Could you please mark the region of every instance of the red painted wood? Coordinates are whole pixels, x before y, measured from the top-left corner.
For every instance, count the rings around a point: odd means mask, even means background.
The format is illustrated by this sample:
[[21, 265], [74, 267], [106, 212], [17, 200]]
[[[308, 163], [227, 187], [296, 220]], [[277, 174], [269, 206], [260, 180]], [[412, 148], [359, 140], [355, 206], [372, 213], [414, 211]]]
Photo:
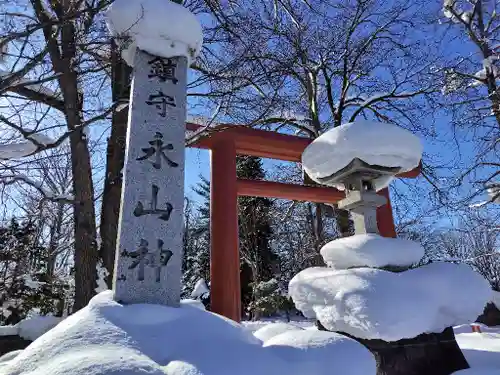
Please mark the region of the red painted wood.
[[211, 255], [211, 310], [217, 313], [239, 322], [241, 318], [240, 265], [238, 243], [238, 222], [237, 199], [236, 170], [236, 153], [234, 144], [230, 139], [215, 144], [211, 152], [211, 201], [210, 205]]
[[336, 203], [345, 197], [345, 193], [334, 188], [310, 186], [306, 186], [295, 184], [290, 184], [268, 181], [238, 179], [237, 183], [238, 189], [238, 195], [243, 196], [247, 196], [264, 197], [303, 201], [322, 203]]
[[380, 235], [384, 237], [397, 237], [395, 228], [393, 215], [391, 203], [390, 198], [389, 190], [390, 189], [386, 188], [379, 191], [378, 194], [383, 196], [387, 198], [387, 203], [384, 205], [377, 208], [377, 223]]

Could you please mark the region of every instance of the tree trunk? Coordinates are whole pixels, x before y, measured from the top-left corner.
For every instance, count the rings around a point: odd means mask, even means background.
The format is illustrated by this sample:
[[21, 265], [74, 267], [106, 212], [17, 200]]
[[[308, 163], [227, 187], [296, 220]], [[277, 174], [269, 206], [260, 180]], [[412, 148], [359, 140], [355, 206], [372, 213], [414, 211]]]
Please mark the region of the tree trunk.
[[53, 64], [56, 72], [60, 73], [59, 83], [64, 97], [65, 111], [65, 116], [68, 128], [71, 132], [69, 139], [71, 155], [73, 190], [75, 200], [74, 209], [74, 237], [75, 249], [74, 258], [75, 280], [75, 299], [72, 311], [77, 311], [86, 305], [95, 293], [96, 283], [97, 248], [96, 237], [96, 227], [94, 201], [94, 190], [92, 178], [91, 159], [88, 147], [88, 142], [85, 129], [81, 127], [83, 120], [83, 99], [78, 87], [78, 83], [76, 51], [76, 31], [74, 25], [71, 21], [66, 21], [61, 28], [61, 55], [53, 57]]
[[95, 293], [96, 283], [97, 248], [96, 237], [96, 229], [94, 199], [94, 194], [90, 156], [85, 135], [81, 129], [72, 133], [70, 137], [71, 153], [73, 176], [73, 187], [76, 203], [74, 207], [74, 217], [75, 249], [74, 259], [75, 275], [75, 299], [73, 311], [77, 311], [86, 305]]
[[63, 204], [59, 204], [56, 212], [54, 220], [52, 220], [50, 230], [50, 236], [48, 252], [47, 266], [46, 275], [48, 280], [52, 280], [54, 274], [56, 261], [57, 257], [57, 248], [59, 244], [60, 240], [62, 223], [64, 214], [64, 208]]
[[[352, 338], [359, 342], [369, 349], [375, 357], [377, 365], [377, 375], [449, 375], [459, 370], [469, 368], [468, 364], [456, 341], [452, 327], [448, 327], [441, 333], [422, 334], [412, 339], [404, 339], [393, 342], [388, 342], [381, 340], [373, 340], [359, 339], [345, 333], [339, 332], [341, 334]], [[317, 325], [320, 330], [326, 330], [319, 321]]]
[[[106, 168], [100, 222], [100, 236], [101, 240], [100, 255], [104, 266], [108, 272], [107, 284], [110, 289], [112, 284], [120, 207], [121, 200], [122, 178], [122, 169], [124, 164], [128, 115], [128, 108], [113, 111], [112, 120], [111, 133], [108, 139]], [[124, 62], [120, 55], [120, 51], [113, 40], [112, 42], [111, 62], [112, 68], [112, 96], [113, 102], [118, 102], [123, 103], [129, 100], [131, 72], [131, 68]]]

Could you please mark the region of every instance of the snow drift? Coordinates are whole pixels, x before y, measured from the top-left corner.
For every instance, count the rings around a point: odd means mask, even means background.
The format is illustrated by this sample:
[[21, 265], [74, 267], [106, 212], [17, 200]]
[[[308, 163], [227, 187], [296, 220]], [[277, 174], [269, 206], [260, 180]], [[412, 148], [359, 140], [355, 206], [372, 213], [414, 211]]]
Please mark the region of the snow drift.
[[292, 330], [275, 336], [264, 342], [264, 347], [273, 349], [275, 353], [292, 365], [294, 365], [294, 373], [304, 375], [314, 374], [323, 375], [331, 375], [332, 373], [345, 375], [352, 374], [357, 374], [361, 375], [374, 373], [374, 369], [376, 365], [373, 355], [364, 347], [354, 340], [342, 335], [324, 331], [302, 330]]
[[[375, 361], [366, 348], [352, 340], [331, 332], [325, 332], [318, 336], [275, 336], [273, 342], [264, 344], [240, 325], [221, 316], [184, 304], [179, 308], [145, 304], [121, 305], [112, 300], [112, 292], [106, 291], [93, 298], [87, 307], [67, 318], [9, 361], [3, 362], [0, 367], [3, 375], [162, 375], [274, 375], [278, 374], [303, 375], [303, 369], [315, 369], [307, 375], [328, 375], [336, 364], [331, 363], [335, 358], [349, 363], [342, 375], [366, 375], [375, 374]], [[320, 356], [324, 361], [319, 363], [314, 359]], [[294, 361], [286, 359], [293, 354]]]

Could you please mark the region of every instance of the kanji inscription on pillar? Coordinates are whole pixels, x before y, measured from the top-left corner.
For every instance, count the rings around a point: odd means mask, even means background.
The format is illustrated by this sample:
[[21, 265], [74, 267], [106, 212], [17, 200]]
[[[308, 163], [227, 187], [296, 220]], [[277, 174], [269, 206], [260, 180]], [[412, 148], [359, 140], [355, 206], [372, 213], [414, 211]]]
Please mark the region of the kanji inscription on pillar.
[[187, 62], [186, 57], [162, 58], [137, 50], [134, 65], [126, 149], [118, 240], [116, 252], [114, 283], [115, 299], [123, 303], [150, 303], [178, 306], [180, 301], [181, 279], [184, 190], [184, 168]]

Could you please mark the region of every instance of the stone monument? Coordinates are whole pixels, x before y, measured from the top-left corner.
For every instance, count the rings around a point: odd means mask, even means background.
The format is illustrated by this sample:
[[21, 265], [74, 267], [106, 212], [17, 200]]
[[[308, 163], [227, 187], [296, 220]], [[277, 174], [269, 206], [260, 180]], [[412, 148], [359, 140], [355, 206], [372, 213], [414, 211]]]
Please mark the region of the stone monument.
[[200, 52], [203, 39], [202, 28], [195, 15], [181, 5], [172, 1], [140, 0], [115, 0], [107, 10], [107, 25], [110, 32], [119, 43], [122, 57], [133, 69], [129, 108], [121, 206], [113, 283], [114, 299], [125, 304], [142, 303], [178, 306], [180, 302], [183, 237], [185, 130], [188, 67]]
[[135, 59], [132, 84], [122, 198], [114, 280], [115, 299], [124, 303], [155, 303], [175, 306], [179, 304], [182, 255], [182, 245], [184, 190], [184, 166], [187, 63], [186, 57], [165, 58], [153, 56], [137, 48]]

